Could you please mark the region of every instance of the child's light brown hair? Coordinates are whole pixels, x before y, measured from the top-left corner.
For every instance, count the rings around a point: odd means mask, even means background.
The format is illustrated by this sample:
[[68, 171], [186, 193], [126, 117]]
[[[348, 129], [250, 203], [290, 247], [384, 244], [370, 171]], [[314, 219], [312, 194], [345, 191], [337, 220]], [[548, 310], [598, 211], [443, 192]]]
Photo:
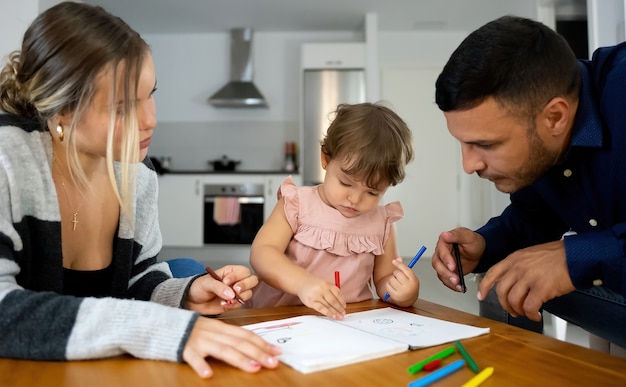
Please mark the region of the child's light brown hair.
[[414, 159], [413, 143], [411, 131], [406, 124], [395, 112], [379, 103], [362, 103], [358, 104], [340, 104], [335, 111], [335, 117], [328, 129], [325, 137], [321, 145], [322, 152], [331, 159], [339, 158], [350, 163], [344, 172], [365, 183], [370, 188], [377, 189], [383, 185], [394, 186], [401, 182], [405, 177], [405, 165]]

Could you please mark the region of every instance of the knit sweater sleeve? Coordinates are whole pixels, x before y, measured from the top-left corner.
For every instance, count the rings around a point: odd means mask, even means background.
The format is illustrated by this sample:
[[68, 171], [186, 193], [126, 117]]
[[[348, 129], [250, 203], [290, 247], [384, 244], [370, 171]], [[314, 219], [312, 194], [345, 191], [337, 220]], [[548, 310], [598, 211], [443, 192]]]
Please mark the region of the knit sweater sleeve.
[[144, 301], [109, 298], [81, 298], [60, 295], [53, 292], [36, 292], [15, 286], [12, 274], [19, 269], [14, 263], [2, 258], [0, 262], [0, 309], [2, 313], [0, 320], [0, 357], [42, 360], [77, 360], [109, 357], [127, 353], [140, 358], [182, 362], [182, 350], [197, 316], [194, 312]]
[[[117, 244], [125, 239], [132, 248], [131, 255], [114, 256], [116, 263], [133, 258], [129, 268], [129, 299], [115, 298], [80, 298], [61, 294], [62, 280], [60, 241], [60, 221], [54, 185], [50, 175], [51, 152], [48, 133], [0, 125], [0, 136], [4, 139], [0, 144], [0, 357], [46, 360], [71, 360], [109, 357], [127, 353], [140, 358], [176, 361], [182, 361], [182, 349], [199, 314], [178, 308], [191, 279], [172, 279], [167, 265], [154, 263], [160, 247], [160, 232], [154, 224], [159, 217], [155, 210], [144, 218], [136, 218], [140, 226], [126, 234], [121, 223]], [[145, 204], [150, 205], [150, 198]]]

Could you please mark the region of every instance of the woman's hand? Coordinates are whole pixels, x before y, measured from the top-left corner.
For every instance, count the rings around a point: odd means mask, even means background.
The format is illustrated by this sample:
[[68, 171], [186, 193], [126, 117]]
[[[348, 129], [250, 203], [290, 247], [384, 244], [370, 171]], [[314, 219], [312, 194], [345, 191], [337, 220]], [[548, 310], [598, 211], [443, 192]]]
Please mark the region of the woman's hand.
[[277, 356], [281, 354], [281, 349], [266, 342], [262, 338], [248, 330], [240, 327], [228, 324], [218, 320], [204, 317], [199, 317], [192, 330], [183, 351], [183, 360], [191, 366], [200, 377], [205, 378], [211, 377], [213, 372], [205, 357], [212, 357], [223, 361], [244, 371], [252, 373], [259, 371], [262, 367], [269, 368], [276, 368], [279, 362]]
[[223, 281], [214, 280], [210, 275], [206, 275], [196, 278], [191, 285], [184, 304], [185, 308], [196, 311], [202, 314], [209, 315], [219, 314], [239, 307], [242, 305], [236, 300], [240, 298], [245, 301], [252, 297], [252, 290], [258, 283], [258, 278], [250, 273], [250, 271], [247, 267], [239, 265], [228, 265], [214, 271]]

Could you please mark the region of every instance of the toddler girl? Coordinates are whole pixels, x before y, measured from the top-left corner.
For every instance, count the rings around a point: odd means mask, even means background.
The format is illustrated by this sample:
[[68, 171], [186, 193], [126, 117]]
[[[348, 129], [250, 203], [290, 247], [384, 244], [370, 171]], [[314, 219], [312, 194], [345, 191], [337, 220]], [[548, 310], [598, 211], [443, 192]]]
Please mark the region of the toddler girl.
[[417, 300], [419, 292], [419, 280], [411, 269], [404, 265], [397, 252], [394, 222], [404, 215], [399, 201], [380, 206], [381, 199], [388, 188], [404, 180], [406, 164], [413, 159], [412, 135], [404, 121], [390, 109], [379, 104], [363, 103], [353, 105], [343, 104], [338, 106], [335, 117], [321, 145], [321, 163], [326, 172], [323, 183], [316, 186], [297, 187], [289, 176], [282, 184], [278, 193], [279, 201], [252, 243], [250, 262], [260, 280], [249, 303], [251, 307], [261, 307], [303, 304], [328, 317], [341, 319], [345, 313], [346, 302], [357, 302], [373, 298], [372, 282], [380, 299], [389, 292], [389, 301], [399, 306], [409, 306]]

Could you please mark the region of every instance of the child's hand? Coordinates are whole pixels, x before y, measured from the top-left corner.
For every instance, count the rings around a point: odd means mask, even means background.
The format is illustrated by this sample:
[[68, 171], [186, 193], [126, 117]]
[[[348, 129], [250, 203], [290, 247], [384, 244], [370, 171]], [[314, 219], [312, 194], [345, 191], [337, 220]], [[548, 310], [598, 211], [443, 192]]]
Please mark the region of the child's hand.
[[391, 261], [396, 268], [392, 274], [387, 279], [387, 291], [390, 295], [390, 301], [399, 306], [406, 307], [412, 305], [417, 299], [419, 295], [419, 280], [411, 268], [403, 264], [402, 259], [399, 257]]
[[297, 294], [303, 304], [330, 318], [341, 320], [345, 314], [346, 303], [338, 288], [334, 285], [319, 278], [310, 275], [302, 284], [298, 289]]

